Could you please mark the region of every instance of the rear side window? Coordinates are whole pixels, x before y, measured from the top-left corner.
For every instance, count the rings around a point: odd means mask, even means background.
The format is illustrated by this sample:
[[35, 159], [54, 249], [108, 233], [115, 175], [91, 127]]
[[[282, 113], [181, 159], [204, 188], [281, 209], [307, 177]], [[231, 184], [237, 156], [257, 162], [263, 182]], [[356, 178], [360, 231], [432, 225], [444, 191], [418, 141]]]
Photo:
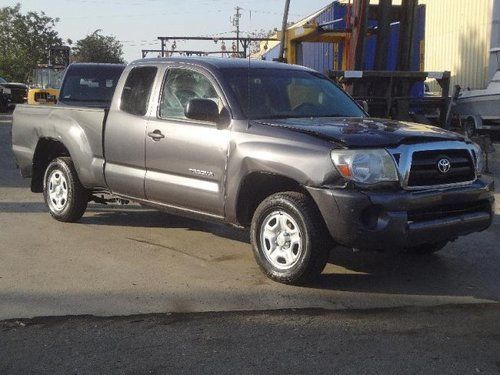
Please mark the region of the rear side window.
[[143, 116], [147, 113], [147, 107], [155, 78], [157, 70], [157, 67], [136, 67], [129, 74], [122, 92], [121, 103], [121, 110], [134, 115]]
[[[109, 107], [115, 90], [116, 85], [125, 67], [124, 65], [106, 64], [72, 64], [67, 69], [59, 98], [59, 102], [67, 105], [98, 107]], [[48, 75], [43, 81], [50, 84], [50, 78]], [[43, 76], [45, 73], [40, 72]]]

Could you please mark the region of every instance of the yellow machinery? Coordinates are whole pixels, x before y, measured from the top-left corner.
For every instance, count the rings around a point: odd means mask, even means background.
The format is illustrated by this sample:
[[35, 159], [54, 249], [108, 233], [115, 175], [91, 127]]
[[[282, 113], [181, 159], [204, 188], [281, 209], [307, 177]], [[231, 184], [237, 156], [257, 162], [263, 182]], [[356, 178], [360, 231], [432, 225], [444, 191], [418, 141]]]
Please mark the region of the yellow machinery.
[[53, 105], [57, 103], [64, 74], [66, 68], [69, 64], [69, 60], [70, 48], [66, 46], [57, 46], [50, 48], [49, 55], [48, 64], [40, 64], [34, 71], [32, 84], [28, 93], [28, 104], [39, 105]]
[[28, 92], [28, 104], [46, 104], [51, 105], [56, 104], [58, 99], [63, 76], [64, 74], [65, 68], [61, 67], [41, 66], [41, 64], [34, 72], [33, 84]]
[[[323, 31], [316, 22], [311, 20], [300, 25], [288, 29], [286, 37], [286, 62], [293, 64], [298, 64], [297, 51], [297, 46], [302, 42], [332, 43], [336, 49], [337, 43], [341, 42], [348, 43], [351, 38], [351, 33], [347, 31]], [[347, 60], [348, 48], [343, 48], [343, 65], [342, 69], [345, 69], [345, 65]]]

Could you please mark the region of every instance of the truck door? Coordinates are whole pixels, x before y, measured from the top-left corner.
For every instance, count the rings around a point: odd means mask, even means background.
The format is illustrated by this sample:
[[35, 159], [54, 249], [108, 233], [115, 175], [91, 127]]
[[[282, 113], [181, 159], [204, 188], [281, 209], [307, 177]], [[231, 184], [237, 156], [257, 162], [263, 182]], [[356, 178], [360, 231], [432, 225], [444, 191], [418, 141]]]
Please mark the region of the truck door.
[[138, 66], [130, 70], [123, 87], [118, 86], [116, 90], [121, 90], [122, 94], [119, 103], [113, 102], [113, 106], [110, 110], [106, 123], [104, 139], [105, 165], [105, 176], [107, 185], [113, 193], [141, 199], [145, 199], [144, 185], [145, 173], [145, 136], [148, 119], [147, 115], [151, 93], [157, 72], [157, 67], [151, 66]]
[[187, 119], [183, 113], [189, 100], [197, 98], [213, 99], [222, 110], [224, 104], [222, 92], [213, 78], [204, 71], [188, 68], [171, 67], [167, 69], [160, 97], [157, 116], [148, 123], [146, 142], [146, 181], [145, 186], [147, 199], [175, 207], [199, 211], [216, 216], [224, 216], [224, 179], [229, 139], [229, 129], [219, 130], [214, 123]]

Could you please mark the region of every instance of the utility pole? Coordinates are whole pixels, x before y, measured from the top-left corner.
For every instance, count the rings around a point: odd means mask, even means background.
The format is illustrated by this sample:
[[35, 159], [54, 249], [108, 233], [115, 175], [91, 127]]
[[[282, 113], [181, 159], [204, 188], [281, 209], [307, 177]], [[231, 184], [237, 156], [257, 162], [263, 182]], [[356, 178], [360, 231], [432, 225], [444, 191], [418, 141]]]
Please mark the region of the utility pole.
[[232, 19], [231, 20], [232, 24], [235, 28], [236, 38], [236, 51], [239, 55], [240, 41], [240, 20], [242, 15], [241, 12], [242, 8], [238, 6], [235, 8], [236, 12]]
[[286, 35], [287, 29], [288, 19], [290, 4], [290, 0], [286, 0], [285, 5], [282, 24], [281, 39], [280, 46], [280, 50], [279, 54], [278, 61], [284, 62], [286, 61], [285, 52]]

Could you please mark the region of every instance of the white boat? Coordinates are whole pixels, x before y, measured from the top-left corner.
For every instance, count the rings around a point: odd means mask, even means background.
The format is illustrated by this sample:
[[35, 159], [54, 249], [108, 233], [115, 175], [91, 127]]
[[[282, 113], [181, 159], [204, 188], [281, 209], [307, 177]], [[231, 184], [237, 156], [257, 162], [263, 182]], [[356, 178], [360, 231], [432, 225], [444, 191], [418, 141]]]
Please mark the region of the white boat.
[[[461, 91], [455, 106], [452, 111], [459, 116], [466, 130], [470, 134], [477, 130], [484, 129], [496, 129], [500, 130], [500, 70], [497, 70], [486, 89], [478, 90], [465, 90]], [[490, 52], [500, 52], [500, 49], [495, 49]]]

